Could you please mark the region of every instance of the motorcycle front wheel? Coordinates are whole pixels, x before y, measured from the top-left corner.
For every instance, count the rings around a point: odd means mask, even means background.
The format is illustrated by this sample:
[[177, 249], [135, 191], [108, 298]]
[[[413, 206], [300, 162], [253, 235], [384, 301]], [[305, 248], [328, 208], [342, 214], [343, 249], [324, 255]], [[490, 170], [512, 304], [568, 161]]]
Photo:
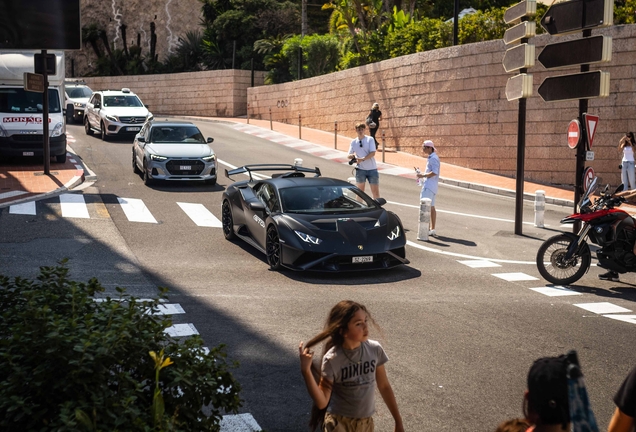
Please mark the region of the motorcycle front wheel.
[[562, 234], [550, 238], [543, 243], [537, 252], [536, 263], [539, 271], [542, 277], [553, 284], [566, 285], [576, 282], [584, 275], [589, 268], [591, 263], [591, 256], [588, 244], [584, 242], [576, 253], [570, 259], [565, 259], [570, 244], [575, 241], [574, 237]]

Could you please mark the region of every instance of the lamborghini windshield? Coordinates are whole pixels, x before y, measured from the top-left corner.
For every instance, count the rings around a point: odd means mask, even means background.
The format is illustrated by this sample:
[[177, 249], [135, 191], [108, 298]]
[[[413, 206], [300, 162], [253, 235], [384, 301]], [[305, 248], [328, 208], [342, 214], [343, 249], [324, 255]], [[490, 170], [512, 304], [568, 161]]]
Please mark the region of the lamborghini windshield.
[[280, 195], [284, 212], [295, 213], [334, 213], [366, 211], [379, 208], [378, 204], [354, 186], [350, 186], [315, 186], [295, 187], [280, 189]]

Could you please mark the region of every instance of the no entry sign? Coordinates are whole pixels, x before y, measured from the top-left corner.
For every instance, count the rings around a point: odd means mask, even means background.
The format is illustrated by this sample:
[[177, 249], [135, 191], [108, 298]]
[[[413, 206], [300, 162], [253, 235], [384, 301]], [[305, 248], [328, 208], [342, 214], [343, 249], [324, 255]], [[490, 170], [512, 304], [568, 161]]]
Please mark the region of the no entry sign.
[[576, 118], [569, 123], [567, 134], [567, 141], [568, 145], [571, 149], [575, 149], [580, 142], [581, 134], [581, 128], [580, 123]]

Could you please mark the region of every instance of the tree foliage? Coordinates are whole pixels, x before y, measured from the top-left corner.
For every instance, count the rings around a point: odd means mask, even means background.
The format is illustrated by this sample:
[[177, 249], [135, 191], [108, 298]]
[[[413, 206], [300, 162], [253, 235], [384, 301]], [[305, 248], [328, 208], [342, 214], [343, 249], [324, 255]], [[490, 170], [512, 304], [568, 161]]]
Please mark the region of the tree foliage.
[[[147, 302], [126, 294], [124, 289], [117, 287], [117, 298], [106, 297], [96, 302], [95, 295], [103, 294], [104, 289], [96, 279], [81, 283], [69, 280], [67, 267], [43, 267], [36, 280], [0, 276], [0, 303], [3, 307], [0, 316], [0, 430], [41, 431], [159, 431], [163, 430], [186, 431], [217, 430], [222, 411], [236, 411], [241, 404], [239, 397], [240, 387], [229, 371], [222, 345], [205, 353], [200, 336], [178, 341], [167, 335], [164, 330], [172, 323], [163, 316], [154, 314], [167, 291], [161, 288], [158, 298]], [[158, 370], [157, 357], [162, 360]]]

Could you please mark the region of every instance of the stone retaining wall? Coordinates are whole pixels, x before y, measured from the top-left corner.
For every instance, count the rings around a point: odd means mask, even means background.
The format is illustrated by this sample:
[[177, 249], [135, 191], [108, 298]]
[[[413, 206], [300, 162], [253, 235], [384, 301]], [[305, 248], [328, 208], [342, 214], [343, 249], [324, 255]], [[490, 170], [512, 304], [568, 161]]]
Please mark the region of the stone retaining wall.
[[[127, 87], [137, 94], [153, 113], [162, 114], [206, 116], [219, 117], [234, 117], [246, 115], [247, 107], [247, 89], [251, 84], [251, 71], [237, 70], [216, 70], [211, 71], [156, 75], [118, 76], [112, 77], [92, 77], [84, 79], [93, 90], [116, 89]], [[254, 82], [255, 86], [263, 85], [264, 77], [264, 72], [255, 72]]]
[[[423, 52], [301, 81], [247, 89], [250, 117], [269, 119], [270, 111], [273, 120], [297, 124], [300, 113], [303, 126], [332, 131], [337, 120], [339, 133], [354, 136], [353, 124], [365, 119], [373, 102], [378, 102], [384, 116], [377, 138], [384, 132], [387, 147], [415, 154], [424, 139], [433, 139], [443, 162], [512, 177], [516, 175], [518, 115], [518, 101], [508, 102], [504, 93], [507, 79], [515, 74], [505, 73], [502, 62], [506, 48], [502, 40], [497, 40]], [[606, 34], [613, 38], [613, 62], [603, 65], [592, 65], [590, 69], [611, 72], [610, 97], [589, 100], [588, 113], [601, 116], [592, 149], [595, 153], [595, 160], [589, 163], [605, 182], [620, 183], [618, 140], [626, 130], [636, 130], [636, 25], [624, 25], [594, 31], [594, 34]], [[578, 101], [545, 103], [536, 90], [545, 77], [578, 72], [579, 67], [547, 72], [538, 62], [529, 72], [534, 75], [534, 95], [527, 100], [525, 179], [547, 184], [574, 185], [575, 151], [566, 146], [567, 123], [578, 116]], [[566, 37], [543, 35], [530, 39], [536, 46], [537, 56], [545, 44], [580, 38], [578, 34]]]

